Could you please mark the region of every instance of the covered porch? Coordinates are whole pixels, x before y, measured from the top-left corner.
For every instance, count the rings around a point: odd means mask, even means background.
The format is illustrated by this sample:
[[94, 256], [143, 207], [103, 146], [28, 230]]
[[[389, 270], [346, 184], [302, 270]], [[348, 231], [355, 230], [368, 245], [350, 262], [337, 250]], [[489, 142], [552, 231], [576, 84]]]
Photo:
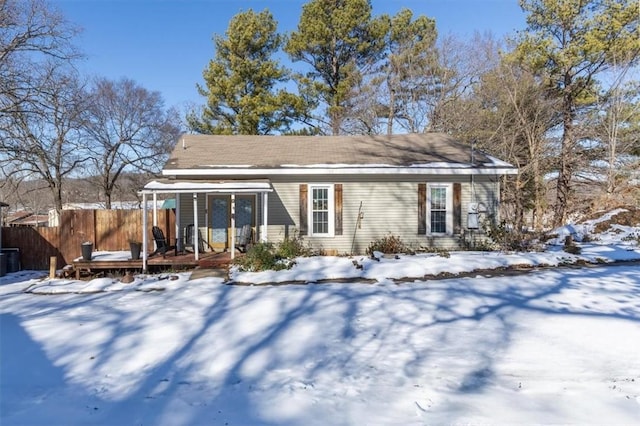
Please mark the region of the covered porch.
[[[153, 225], [157, 226], [158, 195], [170, 194], [176, 197], [176, 222], [174, 233], [176, 237], [174, 243], [179, 253], [185, 253], [187, 240], [191, 239], [194, 261], [198, 262], [208, 248], [212, 251], [218, 250], [229, 253], [230, 260], [234, 260], [236, 243], [236, 229], [249, 221], [255, 231], [256, 241], [267, 242], [268, 204], [268, 194], [274, 190], [268, 179], [254, 180], [218, 180], [214, 181], [159, 179], [148, 183], [140, 192], [143, 198], [143, 230], [142, 269], [146, 270], [149, 263], [149, 255], [150, 247], [147, 247], [147, 213], [149, 197], [153, 202]], [[188, 225], [193, 231], [194, 235], [185, 235], [185, 229]], [[205, 236], [200, 236], [203, 229]]]

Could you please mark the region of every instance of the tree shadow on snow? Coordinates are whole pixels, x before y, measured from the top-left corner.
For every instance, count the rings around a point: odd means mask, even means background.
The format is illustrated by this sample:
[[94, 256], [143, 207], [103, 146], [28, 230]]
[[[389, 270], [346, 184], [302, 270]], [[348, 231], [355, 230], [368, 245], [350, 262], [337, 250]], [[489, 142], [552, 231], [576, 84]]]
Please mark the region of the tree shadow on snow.
[[[429, 381], [440, 380], [451, 394], [479, 393], [496, 382], [496, 359], [510, 347], [522, 313], [534, 312], [540, 315], [613, 318], [636, 322], [640, 321], [640, 285], [635, 274], [624, 268], [535, 273], [522, 277], [505, 277], [489, 280], [469, 278], [396, 285], [332, 284], [275, 286], [213, 286], [209, 298], [190, 299], [187, 289], [144, 297], [158, 297], [156, 309], [140, 307], [140, 312], [123, 312], [116, 303], [105, 303], [103, 312], [86, 313], [104, 319], [102, 324], [112, 337], [102, 342], [92, 375], [98, 376], [108, 368], [117, 368], [119, 356], [135, 356], [137, 351], [150, 349], [134, 337], [145, 335], [145, 328], [161, 320], [170, 329], [181, 330], [179, 345], [137, 375], [127, 393], [120, 398], [105, 400], [93, 424], [299, 424], [310, 421], [320, 423], [325, 409], [348, 410], [349, 398], [338, 394], [353, 385], [351, 391], [365, 399], [395, 379], [394, 386], [412, 388]], [[167, 310], [175, 303], [165, 303], [163, 297], [181, 297], [174, 313]], [[450, 362], [452, 377], [436, 378], [434, 371], [446, 371]], [[384, 397], [389, 401], [401, 396], [391, 394]], [[2, 344], [3, 374], [6, 348]], [[333, 392], [332, 400], [322, 399]], [[23, 342], [28, 348], [35, 343]]]

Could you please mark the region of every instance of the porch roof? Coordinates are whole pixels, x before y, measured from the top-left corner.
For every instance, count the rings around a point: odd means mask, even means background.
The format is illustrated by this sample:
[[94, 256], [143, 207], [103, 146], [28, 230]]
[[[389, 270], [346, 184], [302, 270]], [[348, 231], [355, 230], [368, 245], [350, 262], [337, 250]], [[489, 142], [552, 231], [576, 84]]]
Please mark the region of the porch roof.
[[165, 179], [160, 179], [148, 182], [140, 192], [141, 194], [176, 193], [261, 193], [274, 191], [268, 179], [250, 180], [226, 180], [204, 181], [180, 181]]

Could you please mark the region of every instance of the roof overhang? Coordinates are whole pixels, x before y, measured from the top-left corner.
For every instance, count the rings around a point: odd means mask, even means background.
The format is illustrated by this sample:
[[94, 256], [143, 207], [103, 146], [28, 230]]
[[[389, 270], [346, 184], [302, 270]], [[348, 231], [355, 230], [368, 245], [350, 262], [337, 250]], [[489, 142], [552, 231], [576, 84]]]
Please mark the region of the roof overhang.
[[382, 174], [389, 175], [503, 175], [518, 174], [518, 169], [514, 167], [392, 167], [295, 167], [264, 169], [266, 168], [235, 168], [226, 167], [222, 168], [180, 169], [164, 169], [162, 173], [166, 176], [239, 176], [271, 176], [294, 175], [378, 175]]
[[163, 179], [152, 181], [146, 184], [140, 192], [142, 194], [147, 194], [170, 193], [174, 194], [183, 193], [253, 193], [272, 192], [273, 190], [270, 182], [266, 179], [249, 181], [241, 180], [217, 181], [180, 181]]

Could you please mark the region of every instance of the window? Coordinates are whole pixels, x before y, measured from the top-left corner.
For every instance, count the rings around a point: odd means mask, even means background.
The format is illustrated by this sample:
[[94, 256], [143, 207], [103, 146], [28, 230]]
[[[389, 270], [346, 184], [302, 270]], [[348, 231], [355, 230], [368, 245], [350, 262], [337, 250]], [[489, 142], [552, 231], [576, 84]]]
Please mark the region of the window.
[[317, 236], [333, 236], [334, 230], [334, 191], [333, 185], [309, 185], [309, 211], [310, 235]]
[[452, 232], [452, 196], [451, 185], [445, 184], [429, 184], [427, 194], [427, 232], [431, 234], [444, 234]]

